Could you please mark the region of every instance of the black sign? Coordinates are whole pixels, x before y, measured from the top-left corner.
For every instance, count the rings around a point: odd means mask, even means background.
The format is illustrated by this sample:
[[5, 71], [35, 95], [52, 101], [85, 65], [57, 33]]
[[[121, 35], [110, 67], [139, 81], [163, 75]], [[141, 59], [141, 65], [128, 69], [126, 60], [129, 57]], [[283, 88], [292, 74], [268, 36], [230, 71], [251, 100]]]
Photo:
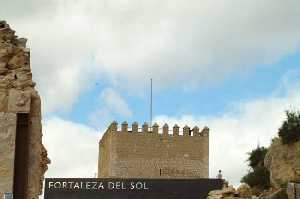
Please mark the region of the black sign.
[[75, 178], [47, 178], [45, 184], [45, 193], [44, 198], [47, 199], [206, 199], [209, 191], [222, 188], [223, 181], [219, 179], [113, 179], [85, 178], [81, 179]]

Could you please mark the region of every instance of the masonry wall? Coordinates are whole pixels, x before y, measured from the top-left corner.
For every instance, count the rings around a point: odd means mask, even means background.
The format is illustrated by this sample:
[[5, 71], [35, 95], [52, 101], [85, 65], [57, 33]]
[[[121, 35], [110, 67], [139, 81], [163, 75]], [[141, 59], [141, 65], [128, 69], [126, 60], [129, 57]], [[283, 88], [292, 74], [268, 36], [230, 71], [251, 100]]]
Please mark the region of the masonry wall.
[[[111, 153], [109, 152], [113, 151], [111, 149], [111, 145], [113, 134], [111, 133], [106, 133], [103, 135], [103, 139], [100, 141], [99, 146], [99, 153], [98, 164], [98, 168], [101, 168], [101, 176], [107, 176], [107, 177], [111, 175]], [[99, 171], [98, 174], [100, 174]]]
[[16, 114], [10, 113], [4, 113], [0, 112], [0, 167], [0, 198], [2, 199], [3, 197], [2, 193], [7, 193], [12, 192], [13, 188], [13, 180], [14, 162], [15, 148], [16, 126]]
[[29, 141], [28, 162], [24, 162], [24, 167], [26, 167], [28, 174], [26, 193], [26, 199], [38, 199], [40, 194], [42, 193], [44, 174], [50, 161], [47, 157], [47, 152], [42, 143], [41, 103], [40, 97], [35, 88], [35, 82], [32, 81], [32, 75], [30, 67], [30, 49], [26, 47], [26, 39], [17, 37], [15, 33], [5, 21], [0, 21], [0, 198], [2, 198], [4, 193], [13, 193], [14, 175], [15, 143], [17, 119], [17, 113], [26, 113], [29, 117], [28, 125], [29, 129], [28, 136]]
[[128, 131], [126, 126], [119, 131], [116, 130], [115, 124], [112, 124], [102, 138], [99, 145], [99, 166], [98, 171], [99, 177], [134, 178], [208, 178], [209, 174], [209, 136], [207, 128], [200, 132], [196, 129], [194, 134], [192, 137], [192, 131], [186, 126], [184, 130], [184, 135], [178, 135], [179, 129], [177, 126], [175, 129], [175, 133], [171, 134], [166, 133], [170, 133], [166, 124], [164, 127], [163, 133], [159, 134], [156, 127], [150, 131], [143, 127], [140, 133], [137, 127], [133, 127], [133, 131]]

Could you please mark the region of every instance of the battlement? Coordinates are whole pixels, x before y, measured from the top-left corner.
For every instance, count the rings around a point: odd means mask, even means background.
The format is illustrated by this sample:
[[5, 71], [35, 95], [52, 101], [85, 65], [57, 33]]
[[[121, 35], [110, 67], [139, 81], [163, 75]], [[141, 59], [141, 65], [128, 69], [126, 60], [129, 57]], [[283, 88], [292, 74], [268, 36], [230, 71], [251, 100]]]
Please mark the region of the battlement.
[[182, 128], [175, 124], [170, 130], [168, 125], [164, 124], [161, 128], [156, 123], [151, 127], [146, 123], [139, 127], [139, 123], [135, 122], [129, 127], [127, 122], [124, 122], [120, 125], [114, 121], [109, 126], [99, 143], [99, 155], [98, 176], [104, 178], [108, 177], [125, 178], [207, 178], [209, 165], [209, 128], [205, 127], [200, 131], [198, 126], [191, 128], [187, 125]]
[[200, 130], [198, 126], [194, 126], [193, 129], [186, 125], [181, 129], [176, 123], [173, 127], [173, 129], [169, 129], [169, 125], [165, 124], [160, 128], [158, 124], [154, 123], [151, 128], [148, 123], [145, 122], [140, 128], [137, 122], [132, 123], [131, 127], [129, 127], [127, 122], [125, 120], [119, 127], [117, 122], [113, 121], [109, 126], [105, 134], [108, 133], [137, 133], [142, 134], [140, 133], [149, 134], [153, 134], [163, 136], [171, 136], [169, 137], [176, 136], [197, 136], [208, 137], [209, 135], [209, 129], [208, 127], [204, 127], [200, 132]]

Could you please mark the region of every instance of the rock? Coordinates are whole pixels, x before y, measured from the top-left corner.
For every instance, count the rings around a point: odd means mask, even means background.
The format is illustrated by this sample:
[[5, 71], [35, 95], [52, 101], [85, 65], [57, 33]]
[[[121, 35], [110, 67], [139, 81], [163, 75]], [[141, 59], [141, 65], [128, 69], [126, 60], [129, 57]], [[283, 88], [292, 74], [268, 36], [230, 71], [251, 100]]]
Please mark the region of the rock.
[[8, 68], [10, 69], [14, 69], [23, 67], [27, 67], [29, 64], [29, 60], [30, 58], [29, 53], [25, 52], [21, 49], [20, 48], [19, 52], [15, 53], [9, 61], [8, 64]]
[[287, 194], [286, 189], [279, 189], [279, 190], [270, 195], [270, 197], [268, 198], [273, 199], [288, 199], [288, 198]]
[[250, 186], [246, 184], [242, 184], [237, 190], [237, 195], [238, 193], [239, 197], [244, 198], [251, 198], [252, 196], [252, 194]]
[[242, 198], [237, 196], [239, 195], [237, 194], [235, 189], [231, 186], [227, 187], [226, 187], [221, 190], [216, 190], [209, 192], [207, 199], [240, 199]]
[[6, 67], [6, 63], [0, 63], [0, 75], [5, 75], [8, 71], [8, 69]]
[[281, 188], [283, 189], [280, 189], [273, 193], [268, 196], [268, 199], [288, 199], [287, 193], [285, 188]]
[[281, 188], [281, 189], [274, 191], [266, 191], [261, 194], [258, 198], [261, 199], [288, 199], [287, 192], [285, 188]]
[[287, 144], [283, 145], [280, 138], [276, 138], [271, 145], [265, 158], [264, 163], [270, 172], [270, 180], [272, 185], [276, 188], [281, 188], [279, 187], [284, 186], [289, 182], [300, 182], [300, 141], [292, 144], [288, 145]]
[[266, 190], [264, 191], [260, 194], [258, 198], [261, 199], [266, 199], [271, 193], [272, 192]]

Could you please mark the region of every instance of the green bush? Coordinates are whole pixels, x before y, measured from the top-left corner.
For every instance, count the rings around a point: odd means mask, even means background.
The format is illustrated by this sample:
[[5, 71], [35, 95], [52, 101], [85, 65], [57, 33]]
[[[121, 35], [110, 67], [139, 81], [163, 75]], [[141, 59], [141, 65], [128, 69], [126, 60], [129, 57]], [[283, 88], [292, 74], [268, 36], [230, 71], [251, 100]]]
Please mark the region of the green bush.
[[258, 188], [262, 190], [264, 189], [268, 189], [270, 186], [270, 174], [266, 167], [260, 166], [251, 171], [241, 179], [241, 182], [244, 183], [248, 184], [250, 187], [254, 187]]
[[280, 128], [278, 133], [280, 138], [282, 139], [282, 143], [285, 144], [291, 144], [296, 142], [300, 140], [300, 112], [290, 111], [286, 111], [286, 115], [287, 117]]
[[245, 175], [241, 180], [242, 183], [246, 183], [247, 184], [252, 188], [256, 188], [260, 190], [262, 190], [266, 189], [270, 187], [270, 174], [268, 170], [264, 166], [264, 159], [268, 149], [264, 147], [260, 147], [258, 146], [257, 148], [248, 153], [249, 157], [247, 160], [251, 169], [248, 174]]
[[259, 147], [259, 146], [254, 150], [252, 150], [249, 154], [248, 152], [249, 156], [249, 157], [247, 161], [249, 162], [249, 166], [254, 169], [255, 168], [261, 166], [263, 166], [264, 158], [268, 150], [268, 149], [264, 147]]

